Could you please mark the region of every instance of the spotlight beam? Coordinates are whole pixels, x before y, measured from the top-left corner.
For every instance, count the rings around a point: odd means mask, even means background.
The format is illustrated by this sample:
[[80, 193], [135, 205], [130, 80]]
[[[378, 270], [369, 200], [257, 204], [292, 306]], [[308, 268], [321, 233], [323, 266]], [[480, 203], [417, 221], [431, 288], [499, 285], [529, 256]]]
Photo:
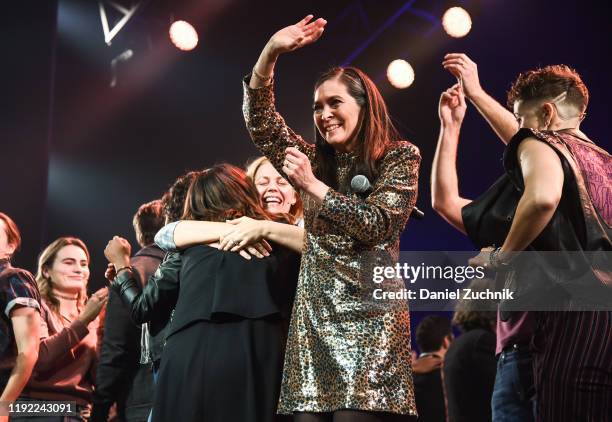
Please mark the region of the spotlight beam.
[[399, 9], [389, 18], [363, 43], [344, 60], [342, 66], [348, 66], [373, 42], [388, 28], [402, 15], [407, 11], [411, 9], [416, 0], [411, 0], [406, 3]]
[[110, 46], [113, 39], [127, 23], [138, 9], [142, 3], [142, 1], [137, 2], [131, 7], [129, 9], [121, 5], [109, 0], [105, 2], [110, 6], [111, 6], [123, 15], [121, 19], [116, 23], [112, 29], [109, 29], [109, 24], [104, 4], [104, 1], [99, 1], [100, 16], [106, 44]]

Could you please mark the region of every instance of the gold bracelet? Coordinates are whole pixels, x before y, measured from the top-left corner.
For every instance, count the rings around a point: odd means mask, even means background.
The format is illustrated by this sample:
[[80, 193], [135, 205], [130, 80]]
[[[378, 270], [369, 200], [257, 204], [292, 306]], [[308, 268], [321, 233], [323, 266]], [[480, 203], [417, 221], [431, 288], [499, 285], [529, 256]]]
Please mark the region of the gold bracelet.
[[253, 74], [262, 82], [266, 83], [271, 80], [274, 74], [273, 72], [270, 76], [266, 77], [263, 76], [255, 70], [255, 66], [252, 70]]

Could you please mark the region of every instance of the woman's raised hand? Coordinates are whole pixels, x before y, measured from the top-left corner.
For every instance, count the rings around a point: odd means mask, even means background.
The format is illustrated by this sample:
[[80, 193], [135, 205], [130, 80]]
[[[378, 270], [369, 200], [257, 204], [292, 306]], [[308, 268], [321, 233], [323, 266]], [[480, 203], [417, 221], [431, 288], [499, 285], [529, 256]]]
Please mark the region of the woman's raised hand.
[[457, 126], [461, 125], [465, 115], [466, 109], [467, 108], [463, 91], [462, 86], [458, 83], [445, 91], [441, 95], [439, 105], [439, 117], [441, 122], [444, 127]]
[[314, 42], [321, 37], [327, 22], [324, 18], [319, 18], [312, 22], [313, 15], [308, 15], [295, 24], [286, 27], [276, 32], [269, 40], [267, 46], [270, 52], [276, 55], [292, 51]]

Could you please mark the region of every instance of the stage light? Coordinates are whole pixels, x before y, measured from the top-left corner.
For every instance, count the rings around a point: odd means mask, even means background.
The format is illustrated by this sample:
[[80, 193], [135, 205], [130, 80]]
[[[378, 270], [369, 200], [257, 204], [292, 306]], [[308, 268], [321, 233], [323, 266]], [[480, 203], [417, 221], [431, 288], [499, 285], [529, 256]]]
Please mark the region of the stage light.
[[471, 29], [472, 23], [471, 17], [467, 11], [460, 7], [452, 7], [445, 12], [442, 18], [442, 25], [447, 34], [452, 37], [459, 38], [463, 37], [469, 33]]
[[414, 82], [415, 76], [414, 70], [410, 64], [404, 60], [400, 59], [396, 59], [390, 63], [387, 69], [387, 77], [392, 86], [399, 89], [403, 89], [408, 87]]
[[185, 21], [174, 21], [170, 27], [169, 33], [171, 40], [175, 46], [179, 49], [184, 51], [188, 51], [193, 49], [197, 46], [198, 42], [198, 35], [195, 29], [192, 25]]

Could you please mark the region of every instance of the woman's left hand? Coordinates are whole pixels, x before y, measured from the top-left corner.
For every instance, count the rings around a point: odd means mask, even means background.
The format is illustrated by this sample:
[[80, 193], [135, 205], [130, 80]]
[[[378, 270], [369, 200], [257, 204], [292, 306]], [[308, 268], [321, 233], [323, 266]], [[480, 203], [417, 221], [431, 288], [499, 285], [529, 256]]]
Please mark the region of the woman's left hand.
[[237, 252], [246, 249], [251, 253], [253, 249], [261, 255], [255, 254], [258, 257], [269, 256], [269, 253], [272, 249], [268, 242], [264, 239], [266, 220], [257, 220], [247, 217], [242, 217], [232, 220], [226, 222], [236, 227], [220, 238], [220, 249], [228, 251]]

